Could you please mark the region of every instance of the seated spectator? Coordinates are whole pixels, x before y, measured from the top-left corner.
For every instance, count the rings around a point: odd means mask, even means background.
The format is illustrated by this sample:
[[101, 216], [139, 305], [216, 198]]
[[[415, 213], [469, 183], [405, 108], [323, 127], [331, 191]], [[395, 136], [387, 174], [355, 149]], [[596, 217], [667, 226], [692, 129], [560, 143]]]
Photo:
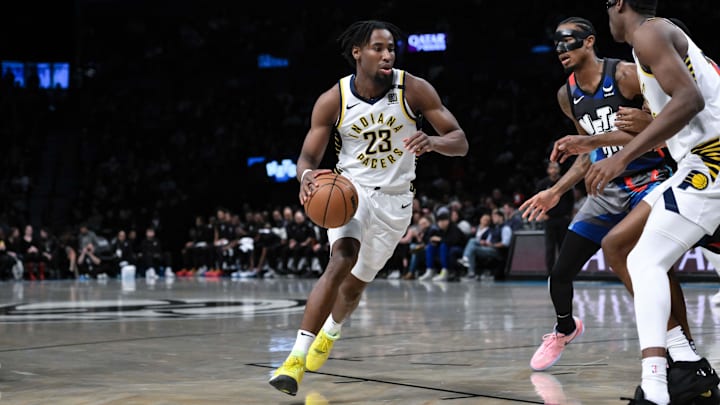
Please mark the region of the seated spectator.
[[[428, 231], [425, 239], [426, 271], [419, 279], [424, 281], [432, 278], [433, 281], [447, 281], [455, 276], [454, 268], [450, 268], [450, 264], [454, 264], [461, 256], [465, 242], [465, 236], [455, 223], [450, 220], [450, 211], [446, 208], [441, 208], [438, 212], [437, 219], [437, 223], [431, 227]], [[441, 268], [439, 273], [435, 275], [435, 264], [438, 260]], [[453, 274], [449, 273], [453, 270]]]
[[458, 208], [459, 203], [455, 202], [450, 210], [450, 216], [451, 222], [456, 223], [458, 227], [463, 233], [466, 239], [472, 237], [472, 227], [470, 223], [467, 219], [463, 218], [459, 206]]
[[327, 233], [327, 229], [322, 228], [314, 225], [313, 228], [315, 232], [315, 240], [312, 246], [312, 261], [310, 269], [314, 277], [320, 277], [324, 271], [329, 261], [330, 251], [330, 246]]
[[425, 267], [425, 249], [426, 245], [424, 239], [426, 233], [433, 223], [431, 216], [426, 215], [419, 218], [416, 225], [411, 224], [405, 236], [409, 238], [409, 253], [408, 269], [403, 278], [405, 280], [412, 280], [417, 278], [417, 269]]
[[522, 230], [525, 226], [522, 214], [511, 201], [507, 201], [502, 204], [501, 210], [505, 218], [505, 222], [510, 228], [513, 232], [515, 231]]
[[265, 222], [257, 231], [252, 242], [252, 248], [250, 252], [253, 256], [251, 262], [258, 265], [248, 270], [239, 270], [230, 275], [234, 278], [258, 278], [262, 277], [271, 278], [274, 276], [273, 270], [267, 267], [268, 255], [279, 242], [279, 237], [273, 232], [270, 222]]
[[120, 268], [125, 265], [136, 265], [136, 255], [133, 247], [130, 241], [128, 240], [126, 232], [123, 230], [119, 230], [116, 236], [111, 240], [110, 245], [119, 267]]
[[98, 237], [95, 232], [89, 229], [87, 223], [82, 223], [79, 227], [79, 233], [77, 238], [78, 242], [78, 251], [82, 251], [87, 244], [90, 243], [94, 245], [94, 247], [98, 247]]
[[267, 257], [268, 265], [273, 269], [276, 274], [284, 274], [286, 271], [286, 264], [285, 260], [288, 255], [288, 251], [287, 222], [282, 212], [278, 208], [278, 210], [273, 211], [271, 226], [271, 232], [277, 237], [273, 239], [277, 242], [269, 246], [269, 249]]
[[97, 241], [94, 246], [95, 248], [93, 253], [101, 260], [101, 269], [97, 269], [97, 275], [100, 279], [104, 279], [116, 276], [119, 271], [118, 261], [112, 248], [110, 241], [106, 238], [102, 236], [97, 236]]
[[56, 263], [56, 267], [58, 270], [58, 277], [62, 279], [69, 278], [73, 278], [77, 279], [79, 277], [78, 264], [78, 254], [75, 248], [76, 242], [73, 237], [73, 233], [69, 230], [63, 232], [57, 240], [58, 243], [55, 256]]
[[37, 240], [41, 256], [41, 260], [46, 266], [46, 271], [50, 278], [59, 278], [59, 268], [57, 259], [58, 253], [58, 241], [49, 231], [46, 227], [41, 227], [38, 239]]
[[183, 268], [176, 274], [181, 277], [194, 275], [198, 270], [204, 273], [212, 266], [214, 250], [213, 245], [213, 225], [209, 224], [202, 215], [195, 216], [195, 223], [189, 232], [190, 240], [186, 242], [181, 251], [181, 255], [183, 262]]
[[255, 241], [259, 228], [262, 227], [263, 221], [261, 212], [259, 218], [255, 218], [255, 216], [252, 212], [248, 212], [244, 223], [239, 223], [239, 217], [235, 226], [235, 237], [231, 244], [234, 246], [234, 253], [235, 258], [227, 269], [230, 273], [241, 274], [235, 272], [244, 272], [248, 271], [252, 272], [256, 269], [255, 254]]
[[215, 258], [216, 260], [213, 267], [204, 273], [198, 271], [198, 274], [207, 277], [222, 277], [224, 269], [229, 269], [233, 268], [235, 260], [234, 253], [237, 246], [236, 231], [236, 227], [232, 223], [232, 214], [227, 208], [219, 207], [216, 211], [216, 215], [214, 235]]
[[312, 224], [301, 210], [297, 210], [294, 214], [294, 221], [287, 226], [288, 244], [288, 250], [287, 269], [289, 273], [301, 274], [306, 271], [311, 263], [313, 253], [312, 248], [316, 241], [316, 236]]
[[493, 227], [491, 231], [490, 242], [486, 247], [488, 249], [483, 249], [475, 253], [479, 267], [487, 269], [493, 272], [495, 279], [500, 279], [504, 278], [504, 266], [507, 256], [507, 254], [512, 238], [513, 231], [509, 223], [506, 221], [502, 210], [497, 209], [492, 212], [492, 217]]
[[95, 246], [89, 241], [80, 251], [77, 259], [78, 271], [79, 275], [78, 280], [86, 280], [97, 276], [104, 273], [102, 260], [95, 254]]
[[20, 249], [19, 254], [28, 277], [32, 281], [45, 279], [45, 273], [46, 263], [41, 253], [39, 242], [34, 235], [33, 227], [30, 225], [25, 225], [23, 235], [20, 241]]
[[468, 240], [465, 246], [462, 258], [460, 259], [460, 263], [467, 268], [467, 273], [464, 279], [474, 279], [477, 277], [476, 270], [476, 260], [482, 250], [495, 250], [492, 246], [491, 238], [492, 236], [492, 218], [490, 214], [483, 214], [480, 218], [474, 237]]
[[137, 256], [138, 260], [139, 270], [149, 279], [156, 279], [159, 277], [158, 272], [164, 273], [165, 277], [175, 277], [171, 269], [169, 255], [163, 249], [160, 241], [156, 236], [154, 227], [147, 227], [145, 234], [145, 239], [141, 242], [140, 249]]
[[18, 262], [16, 258], [16, 253], [9, 250], [6, 241], [4, 230], [0, 227], [0, 279], [4, 280], [13, 279], [14, 277], [12, 270], [14, 266], [16, 266]]

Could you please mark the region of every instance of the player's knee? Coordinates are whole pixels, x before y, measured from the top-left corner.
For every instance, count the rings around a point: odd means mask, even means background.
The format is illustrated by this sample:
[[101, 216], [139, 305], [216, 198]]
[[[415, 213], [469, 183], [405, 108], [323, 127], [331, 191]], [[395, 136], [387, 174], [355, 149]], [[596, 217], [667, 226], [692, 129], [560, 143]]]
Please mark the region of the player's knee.
[[[663, 277], [676, 259], [675, 256], [679, 257], [677, 246], [668, 245], [662, 243], [665, 239], [652, 236], [640, 241], [627, 255], [627, 268], [633, 284], [648, 282], [647, 278]], [[664, 246], [659, 250], [657, 246]]]
[[552, 286], [553, 283], [559, 284], [560, 283], [564, 284], [571, 283], [574, 279], [577, 272], [583, 264], [568, 255], [561, 254], [558, 258], [550, 271], [549, 282]]
[[357, 260], [357, 256], [350, 256], [342, 254], [335, 254], [334, 252], [329, 261], [327, 267], [323, 275], [327, 278], [334, 279], [338, 284], [343, 281], [346, 276], [350, 273]]
[[551, 289], [555, 286], [556, 287], [562, 285], [572, 284], [574, 276], [568, 272], [556, 271], [557, 265], [551, 273], [548, 279], [548, 282]]
[[354, 239], [341, 239], [333, 245], [332, 253], [329, 260], [328, 269], [333, 271], [346, 272], [350, 271], [357, 261], [359, 250], [359, 243]]
[[601, 246], [602, 249], [607, 261], [616, 263], [625, 261], [630, 251], [630, 248], [627, 243], [623, 243], [619, 234], [611, 232], [601, 240]]
[[360, 243], [357, 239], [351, 238], [342, 238], [333, 243], [332, 247], [331, 260], [333, 257], [342, 258], [351, 257], [357, 258], [360, 248]]

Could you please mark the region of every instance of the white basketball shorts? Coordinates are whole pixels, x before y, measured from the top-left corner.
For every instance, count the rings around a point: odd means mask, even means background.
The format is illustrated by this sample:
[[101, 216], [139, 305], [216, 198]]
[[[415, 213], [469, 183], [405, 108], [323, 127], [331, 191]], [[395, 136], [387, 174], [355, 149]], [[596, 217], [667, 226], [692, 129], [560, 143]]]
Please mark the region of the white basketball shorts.
[[328, 229], [328, 237], [331, 248], [335, 241], [341, 238], [349, 237], [359, 240], [361, 244], [358, 260], [351, 272], [355, 277], [365, 282], [371, 282], [392, 255], [399, 241], [405, 233], [411, 221], [412, 215], [412, 204], [414, 196], [409, 187], [407, 192], [389, 194], [371, 187], [363, 187], [355, 184], [358, 194], [358, 209], [353, 218], [345, 225], [341, 227]]
[[720, 223], [720, 178], [710, 170], [708, 163], [700, 156], [696, 154], [689, 154], [678, 163], [678, 171], [667, 180], [658, 186], [643, 199], [651, 206], [653, 210], [662, 209], [675, 212], [701, 227], [709, 234], [713, 234]]

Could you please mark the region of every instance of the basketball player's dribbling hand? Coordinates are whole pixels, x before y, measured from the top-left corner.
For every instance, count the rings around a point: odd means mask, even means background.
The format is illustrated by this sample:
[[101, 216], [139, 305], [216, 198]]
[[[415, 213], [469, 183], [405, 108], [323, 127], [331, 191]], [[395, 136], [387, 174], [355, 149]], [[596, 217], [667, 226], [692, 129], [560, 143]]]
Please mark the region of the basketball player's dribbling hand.
[[554, 162], [564, 163], [567, 158], [571, 156], [590, 152], [595, 148], [590, 144], [591, 140], [591, 137], [586, 135], [568, 135], [561, 138], [555, 142], [549, 159]]
[[545, 216], [546, 212], [555, 206], [559, 202], [560, 196], [549, 190], [543, 190], [524, 202], [519, 209], [522, 213], [522, 217], [531, 221]]
[[626, 166], [620, 158], [619, 159], [617, 154], [597, 162], [591, 165], [586, 174], [585, 177], [586, 190], [588, 195], [598, 195], [603, 193], [606, 185], [613, 179], [620, 175]]
[[430, 137], [422, 131], [418, 131], [408, 138], [403, 139], [404, 145], [407, 150], [414, 153], [418, 156], [433, 150], [432, 142]]
[[301, 182], [299, 196], [300, 202], [303, 206], [311, 195], [315, 188], [317, 188], [317, 184], [315, 180], [317, 176], [324, 174], [332, 173], [332, 170], [328, 169], [316, 169], [309, 172], [302, 177]]

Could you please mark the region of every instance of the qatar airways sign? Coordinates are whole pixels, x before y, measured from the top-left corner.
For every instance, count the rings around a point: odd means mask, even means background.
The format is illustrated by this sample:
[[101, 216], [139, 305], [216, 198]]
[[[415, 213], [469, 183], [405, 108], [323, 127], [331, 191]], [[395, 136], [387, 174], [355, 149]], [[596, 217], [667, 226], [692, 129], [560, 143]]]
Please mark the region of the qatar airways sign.
[[412, 34], [408, 36], [408, 52], [438, 52], [445, 51], [447, 47], [446, 40], [446, 33], [428, 33], [426, 34]]

